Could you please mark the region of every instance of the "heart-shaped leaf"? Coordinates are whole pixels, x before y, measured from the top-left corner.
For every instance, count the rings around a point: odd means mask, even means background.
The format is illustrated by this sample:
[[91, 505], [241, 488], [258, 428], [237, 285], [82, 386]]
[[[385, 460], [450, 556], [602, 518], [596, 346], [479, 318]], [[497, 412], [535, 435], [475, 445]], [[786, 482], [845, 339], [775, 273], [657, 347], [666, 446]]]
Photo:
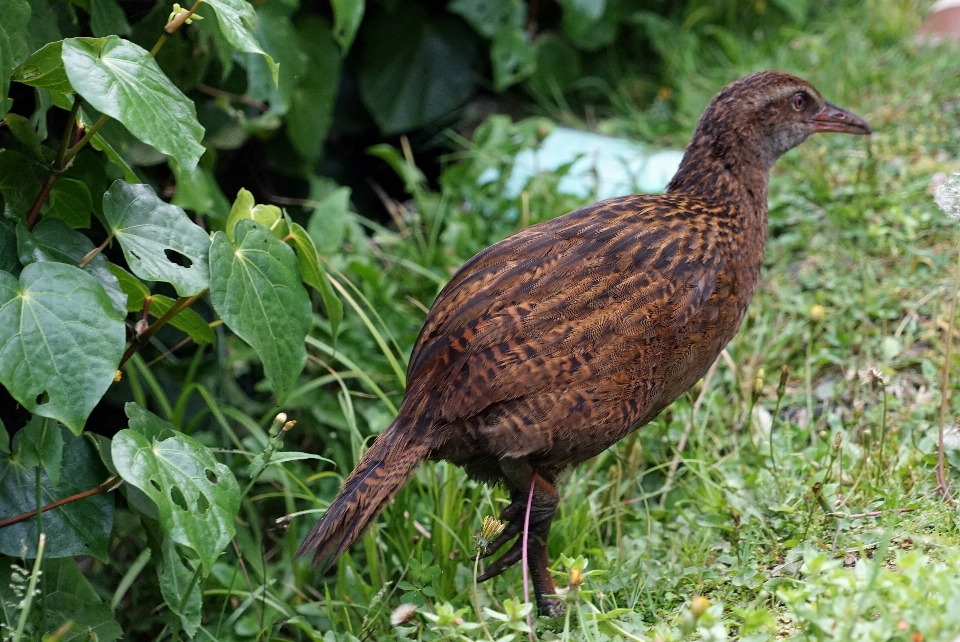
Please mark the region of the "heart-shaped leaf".
[[240, 504], [240, 489], [230, 469], [216, 460], [208, 448], [192, 437], [174, 431], [171, 425], [134, 403], [127, 403], [125, 408], [130, 428], [121, 431], [113, 438], [112, 461], [123, 479], [142, 491], [156, 504], [164, 533], [174, 541], [195, 551], [200, 559], [205, 575], [209, 573], [215, 561], [234, 535], [234, 523]]
[[[141, 278], [152, 281], [170, 282], [181, 296], [191, 296], [199, 293], [208, 286], [207, 256], [210, 240], [206, 232], [190, 220], [181, 208], [161, 201], [149, 186], [141, 184], [130, 184], [117, 179], [103, 197], [104, 215], [112, 231], [119, 242], [132, 272]], [[177, 259], [186, 266], [173, 261], [171, 257]]]
[[[72, 94], [74, 90], [63, 66], [62, 55], [63, 40], [49, 43], [34, 53], [13, 72], [13, 79], [21, 83], [41, 89], [46, 89], [63, 94]], [[75, 40], [84, 40], [92, 50], [100, 50], [106, 42], [106, 38], [87, 38]]]
[[[39, 261], [53, 261], [75, 265], [89, 253], [94, 247], [93, 243], [81, 233], [71, 229], [62, 221], [55, 219], [42, 220], [32, 231], [27, 231], [24, 225], [18, 225], [16, 230], [19, 260], [24, 265]], [[97, 254], [83, 269], [101, 283], [121, 318], [126, 316], [126, 297], [110, 267], [110, 262], [101, 254]]]
[[205, 131], [197, 120], [194, 104], [164, 74], [151, 54], [132, 42], [111, 35], [100, 48], [83, 39], [67, 39], [62, 42], [62, 59], [66, 73], [74, 89], [97, 110], [118, 120], [138, 139], [173, 157], [188, 171], [192, 171], [205, 149], [200, 143]]
[[290, 247], [274, 237], [268, 229], [248, 218], [236, 222], [234, 243], [222, 232], [216, 232], [210, 250], [211, 279], [210, 296], [214, 309], [227, 326], [256, 351], [264, 367], [265, 376], [271, 383], [279, 403], [283, 402], [306, 363], [305, 336], [311, 324], [311, 307], [309, 297], [301, 282], [296, 256]]
[[90, 227], [90, 215], [93, 210], [91, 194], [87, 186], [79, 180], [63, 178], [56, 182], [49, 195], [49, 207], [44, 213], [44, 218], [58, 218], [74, 229], [84, 229]]
[[[43, 530], [47, 536], [45, 558], [57, 558], [83, 554], [92, 555], [105, 562], [109, 559], [108, 546], [110, 533], [113, 526], [113, 501], [111, 495], [100, 494], [78, 501], [74, 501], [42, 514]], [[61, 429], [62, 449], [62, 464], [58, 484], [52, 484], [43, 469], [39, 474], [40, 490], [40, 503], [44, 505], [95, 488], [109, 476], [93, 446], [85, 438], [75, 436]], [[0, 457], [0, 515], [11, 517], [37, 508], [37, 468], [24, 466], [18, 453], [12, 457]], [[35, 557], [38, 538], [37, 520], [34, 518], [0, 529], [0, 554], [19, 558], [25, 549], [27, 558]]]
[[56, 419], [78, 434], [82, 431], [86, 418], [111, 384], [124, 349], [125, 333], [122, 321], [99, 281], [74, 265], [45, 261], [30, 264], [21, 272], [19, 281], [8, 273], [0, 272], [0, 381], [20, 404], [33, 413]]

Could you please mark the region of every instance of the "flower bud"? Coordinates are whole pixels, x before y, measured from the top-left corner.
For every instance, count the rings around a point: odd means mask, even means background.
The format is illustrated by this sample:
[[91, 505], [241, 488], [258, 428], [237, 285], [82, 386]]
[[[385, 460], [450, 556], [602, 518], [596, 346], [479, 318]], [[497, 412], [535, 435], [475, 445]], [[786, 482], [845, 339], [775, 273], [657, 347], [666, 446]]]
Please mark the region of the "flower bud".
[[812, 323], [817, 324], [823, 321], [825, 317], [825, 308], [821, 305], [817, 304], [812, 306], [809, 311], [809, 318]]
[[691, 612], [695, 619], [699, 619], [706, 612], [710, 605], [709, 600], [703, 596], [697, 596], [693, 598], [691, 605]]

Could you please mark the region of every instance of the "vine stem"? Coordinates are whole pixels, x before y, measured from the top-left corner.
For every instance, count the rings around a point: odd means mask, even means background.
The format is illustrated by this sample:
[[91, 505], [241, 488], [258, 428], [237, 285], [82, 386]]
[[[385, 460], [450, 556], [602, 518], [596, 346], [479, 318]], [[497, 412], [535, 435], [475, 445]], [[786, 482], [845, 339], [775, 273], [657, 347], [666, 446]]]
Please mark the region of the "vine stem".
[[[39, 509], [39, 513], [45, 512], [61, 506], [93, 496], [110, 492], [117, 488], [123, 481], [119, 475], [113, 475], [97, 486], [93, 488], [61, 499], [43, 506]], [[27, 512], [11, 517], [0, 520], [0, 528], [28, 520], [38, 514], [38, 510], [32, 510]]]
[[167, 323], [180, 312], [191, 305], [198, 299], [206, 293], [207, 289], [189, 297], [181, 297], [160, 317], [143, 332], [133, 339], [125, 352], [118, 365], [118, 369], [122, 367], [161, 327]]

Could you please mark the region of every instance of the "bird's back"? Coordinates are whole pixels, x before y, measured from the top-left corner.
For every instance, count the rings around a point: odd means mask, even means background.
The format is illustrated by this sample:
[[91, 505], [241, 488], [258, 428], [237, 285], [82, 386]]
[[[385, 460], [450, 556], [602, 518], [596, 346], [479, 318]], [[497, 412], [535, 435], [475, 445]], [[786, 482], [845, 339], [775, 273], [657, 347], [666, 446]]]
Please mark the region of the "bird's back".
[[667, 194], [630, 196], [606, 200], [523, 230], [480, 253], [461, 268], [435, 302], [411, 356], [405, 412], [431, 415], [435, 457], [454, 461], [482, 480], [497, 478], [499, 457], [528, 457], [544, 469], [559, 469], [592, 457], [653, 416], [696, 382], [737, 329], [758, 281], [765, 231], [765, 213], [746, 203], [714, 203], [699, 197]]

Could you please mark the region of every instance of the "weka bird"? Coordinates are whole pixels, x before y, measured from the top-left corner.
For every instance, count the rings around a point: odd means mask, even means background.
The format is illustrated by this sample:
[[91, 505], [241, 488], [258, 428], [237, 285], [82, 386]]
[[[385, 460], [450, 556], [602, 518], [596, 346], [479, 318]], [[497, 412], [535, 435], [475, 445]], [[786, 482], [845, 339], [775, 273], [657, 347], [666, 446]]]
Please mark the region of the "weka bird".
[[[866, 121], [825, 101], [814, 87], [796, 76], [770, 71], [751, 74], [723, 88], [704, 111], [677, 173], [663, 195], [633, 195], [605, 200], [523, 230], [479, 253], [460, 269], [436, 299], [411, 355], [406, 394], [396, 419], [372, 444], [298, 552], [316, 551], [315, 562], [330, 567], [426, 459], [447, 460], [465, 468], [473, 479], [505, 485], [513, 499], [500, 516], [510, 524], [488, 549], [490, 555], [520, 533], [530, 487], [534, 484], [528, 550], [529, 566], [540, 613], [561, 613], [547, 566], [547, 538], [559, 499], [554, 483], [560, 471], [591, 458], [650, 420], [693, 385], [705, 372], [738, 329], [758, 281], [765, 246], [768, 174], [777, 158], [816, 132], [872, 133]], [[521, 537], [479, 579], [491, 579], [521, 559]]]

